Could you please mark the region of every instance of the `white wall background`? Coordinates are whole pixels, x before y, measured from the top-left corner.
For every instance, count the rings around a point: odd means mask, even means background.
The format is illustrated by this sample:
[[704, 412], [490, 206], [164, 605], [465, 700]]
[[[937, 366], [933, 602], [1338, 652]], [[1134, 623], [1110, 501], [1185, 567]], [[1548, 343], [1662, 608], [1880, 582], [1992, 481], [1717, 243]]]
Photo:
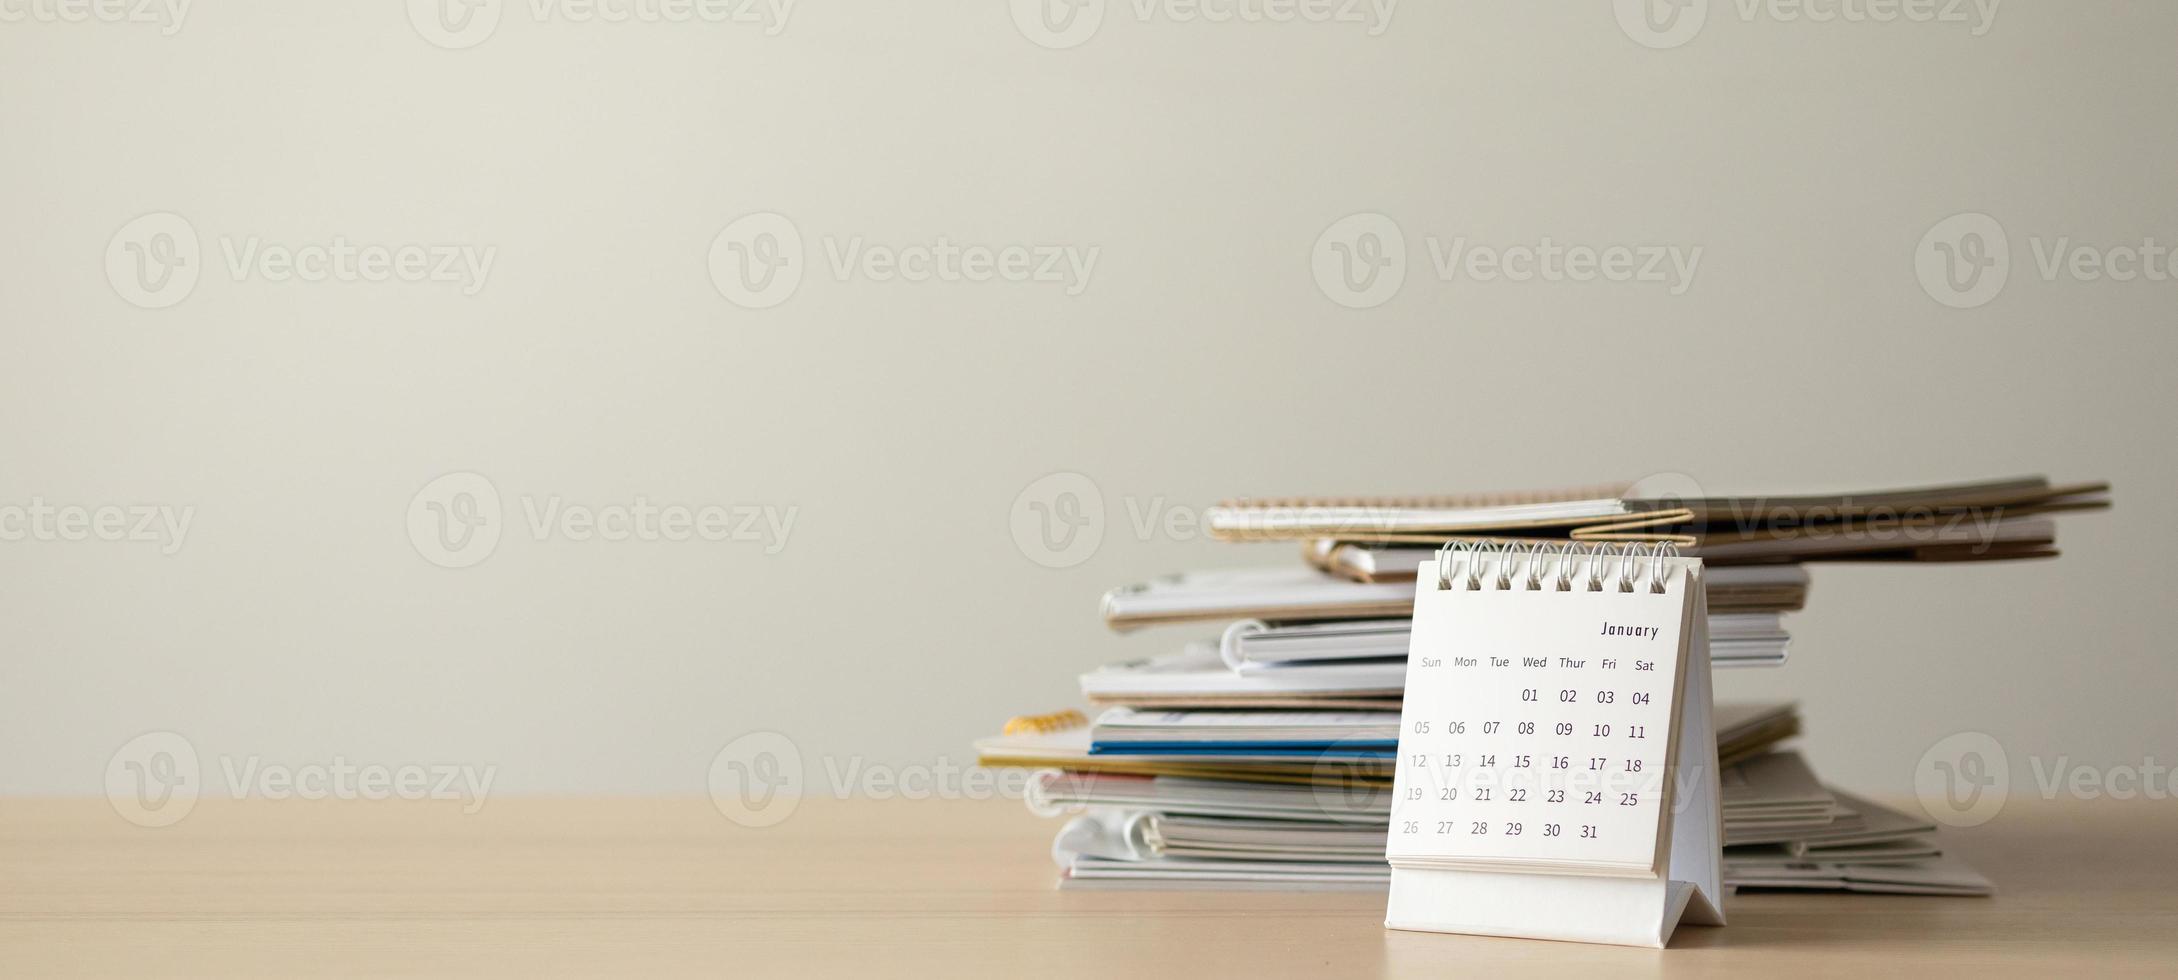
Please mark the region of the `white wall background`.
[[[1003, 3], [796, 2], [775, 36], [762, 24], [572, 22], [570, 8], [509, 1], [480, 45], [437, 47], [398, 3], [194, 2], [178, 25], [71, 22], [48, 0], [1, 0], [0, 151], [0, 506], [148, 505], [192, 514], [180, 545], [25, 534], [0, 549], [0, 792], [99, 793], [114, 749], [145, 730], [182, 732], [204, 758], [497, 765], [499, 792], [699, 793], [719, 746], [751, 729], [785, 732], [809, 759], [957, 763], [1010, 713], [1072, 705], [1079, 670], [1176, 645], [1188, 631], [1108, 636], [1095, 613], [1103, 589], [1171, 569], [1288, 560], [1292, 552], [1134, 529], [1132, 513], [1244, 494], [1463, 490], [1687, 473], [1711, 490], [1857, 487], [2035, 472], [2115, 480], [2119, 511], [2065, 520], [2061, 561], [1975, 567], [1825, 567], [1788, 668], [1724, 677], [1723, 692], [1802, 698], [1812, 760], [1844, 787], [1900, 792], [1925, 746], [1962, 729], [1996, 735], [2025, 779], [2029, 757], [2107, 764], [2178, 756], [2168, 522], [2178, 281], [2044, 279], [2034, 247], [2178, 244], [2176, 6], [2006, 0], [1987, 22], [1809, 22], [1713, 0], [1698, 33], [1676, 48], [1639, 44], [1606, 3], [1400, 2], [1386, 24], [1190, 22], [1114, 0], [1087, 41], [1058, 51], [1032, 42]], [[1657, 282], [1440, 281], [1425, 243], [1700, 246], [1699, 270], [1679, 295]], [[795, 508], [782, 550], [758, 542], [534, 540], [519, 508], [565, 501]], [[1098, 252], [1087, 284], [835, 279], [824, 249], [866, 243], [1050, 244]], [[492, 248], [482, 284], [273, 280], [227, 260], [257, 242]], [[723, 297], [706, 267], [713, 236], [749, 212], [783, 213], [804, 239], [803, 280], [778, 306], [749, 310]], [[1373, 309], [1337, 306], [1310, 274], [1318, 234], [1354, 212], [1386, 214], [1407, 236], [1405, 284]], [[454, 570], [427, 561], [406, 523], [420, 487], [450, 472], [483, 473], [503, 502], [503, 537], [484, 561]], [[1008, 520], [1025, 486], [1053, 471], [1084, 474], [1103, 496], [1102, 545], [1078, 566], [1046, 569], [1017, 547]], [[2004, 290], [1970, 310], [1939, 305], [1915, 274], [1923, 234], [1961, 211], [1996, 219], [2012, 253]], [[130, 302], [131, 243], [168, 255], [132, 218], [174, 212], [198, 237], [197, 282], [163, 310]]]

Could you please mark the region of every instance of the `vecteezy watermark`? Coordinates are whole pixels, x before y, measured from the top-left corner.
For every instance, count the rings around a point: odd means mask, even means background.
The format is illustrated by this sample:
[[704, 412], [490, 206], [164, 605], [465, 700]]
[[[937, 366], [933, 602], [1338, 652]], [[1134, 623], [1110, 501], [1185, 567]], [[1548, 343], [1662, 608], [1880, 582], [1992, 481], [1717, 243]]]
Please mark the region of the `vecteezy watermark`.
[[1914, 770], [1915, 794], [1931, 818], [1952, 826], [1967, 827], [1985, 823], [2000, 813], [2008, 798], [2010, 782], [2009, 760], [2002, 746], [1993, 737], [1979, 732], [1959, 732], [1938, 741], [1923, 753]]
[[[2003, 506], [1938, 507], [1897, 504], [1879, 499], [1873, 502], [1847, 495], [1816, 503], [1759, 496], [1733, 497], [1708, 503], [1703, 520], [1712, 532], [1733, 531], [1735, 539], [1751, 542], [1765, 539], [1813, 544], [1841, 540], [1852, 543], [1844, 550], [1868, 553], [1939, 547], [1971, 556], [1984, 556], [1999, 544], [2031, 545], [2048, 543], [2034, 526], [2016, 522]], [[1654, 509], [1670, 509], [1700, 498], [1683, 497], [1675, 501], [1655, 500]]]
[[2066, 755], [2051, 760], [2031, 755], [2029, 761], [2037, 791], [2046, 799], [2054, 799], [2061, 795], [2088, 800], [2103, 798], [2124, 801], [2139, 799], [2162, 801], [2178, 797], [2178, 769], [2158, 762], [2151, 756], [2145, 756], [2138, 765], [2129, 763], [2107, 766], [2077, 765]]
[[[1661, 287], [1671, 296], [1681, 296], [1692, 286], [1705, 250], [1701, 245], [1564, 242], [1549, 236], [1507, 244], [1476, 242], [1464, 236], [1425, 235], [1429, 268], [1440, 282], [1507, 283], [1610, 283]], [[1405, 233], [1396, 221], [1380, 213], [1362, 212], [1334, 221], [1318, 236], [1310, 252], [1311, 270], [1319, 289], [1334, 302], [1351, 309], [1368, 309], [1389, 301], [1405, 283], [1410, 262]]]
[[105, 774], [106, 795], [118, 814], [130, 822], [145, 827], [166, 827], [186, 817], [203, 791], [199, 761], [192, 742], [175, 732], [150, 732], [137, 736], [120, 747], [109, 759]]
[[[1019, 769], [994, 770], [959, 764], [944, 756], [932, 763], [901, 765], [870, 763], [860, 756], [823, 756], [821, 773], [807, 767], [794, 740], [775, 730], [746, 733], [728, 742], [712, 759], [706, 780], [714, 805], [724, 817], [744, 827], [768, 827], [788, 819], [805, 797], [821, 793], [836, 799], [1022, 799], [1029, 774]], [[813, 776], [824, 777], [812, 792]]]
[[1192, 541], [1211, 536], [1212, 509], [1179, 504], [1164, 494], [1130, 494], [1119, 497], [1116, 521], [1097, 482], [1083, 473], [1060, 470], [1029, 482], [1014, 498], [1008, 512], [1008, 526], [1015, 545], [1022, 555], [1043, 568], [1068, 568], [1084, 563], [1096, 554], [1110, 529], [1142, 542], [1154, 540]]
[[1012, 17], [1019, 32], [1039, 46], [1056, 50], [1077, 47], [1096, 35], [1112, 6], [1144, 23], [1277, 25], [1290, 24], [1330, 25], [1357, 28], [1370, 37], [1380, 36], [1388, 27], [1399, 0], [1125, 0], [1117, 5], [1104, 0], [1010, 0]]
[[[943, 234], [927, 240], [898, 243], [872, 242], [861, 236], [820, 235], [825, 270], [834, 281], [978, 283], [996, 282], [1057, 287], [1067, 296], [1077, 296], [1088, 287], [1102, 246], [1030, 242], [994, 244], [957, 242]], [[725, 226], [708, 246], [707, 265], [712, 282], [722, 295], [743, 308], [762, 309], [780, 305], [793, 295], [805, 277], [807, 258], [799, 228], [789, 218], [773, 211], [742, 216]]]
[[411, 500], [406, 515], [408, 533], [413, 546], [427, 561], [445, 568], [465, 568], [487, 559], [496, 549], [504, 524], [500, 497], [495, 485], [483, 475], [472, 472], [458, 472], [442, 475], [418, 490]]
[[2011, 264], [2008, 238], [2000, 224], [1989, 215], [1968, 211], [1940, 220], [1926, 232], [1913, 253], [1915, 272], [1925, 292], [1941, 304], [1958, 309], [1976, 308], [1994, 299], [2008, 281]]
[[530, 19], [537, 24], [560, 23], [583, 25], [663, 24], [668, 25], [736, 25], [761, 30], [765, 36], [775, 36], [785, 29], [797, 0], [527, 0], [511, 5], [502, 0], [407, 0], [408, 16], [417, 33], [435, 46], [453, 50], [471, 48], [489, 39], [498, 29], [505, 7], [525, 8]]
[[192, 0], [0, 0], [0, 25], [31, 23], [58, 24], [156, 25], [162, 37], [172, 37], [180, 31], [192, 5]]
[[710, 795], [722, 815], [742, 826], [765, 827], [785, 820], [799, 804], [806, 780], [798, 747], [786, 736], [776, 732], [762, 731], [744, 734], [727, 743], [714, 757], [707, 778]]
[[[1915, 273], [1924, 291], [1937, 302], [1955, 309], [1972, 309], [1993, 301], [2005, 288], [2018, 264], [2005, 228], [1991, 214], [1964, 211], [1938, 221], [1922, 237], [1913, 254]], [[2117, 283], [2178, 281], [2178, 250], [2147, 235], [2140, 242], [2092, 243], [2076, 241], [2071, 235], [2048, 236], [2034, 235], [2027, 238], [2033, 274], [2043, 282]]]
[[[1056, 569], [1076, 566], [1095, 556], [1110, 524], [1103, 493], [1095, 481], [1079, 472], [1060, 471], [1035, 479], [1017, 494], [1009, 510], [1009, 528], [1018, 551], [1038, 565]], [[1125, 518], [1123, 526], [1138, 542], [1161, 538], [1178, 541], [1191, 541], [1206, 535], [1206, 511], [1174, 503], [1163, 495], [1128, 495], [1120, 499]]]
[[[1882, 25], [1899, 23], [1962, 26], [1971, 37], [1981, 37], [1990, 30], [2002, 0], [1729, 0], [1729, 9], [1745, 23]], [[1643, 46], [1659, 50], [1680, 47], [1697, 37], [1710, 17], [1713, 0], [1614, 0], [1613, 7], [1618, 24], [1627, 36]]]
[[[2002, 811], [2017, 785], [2006, 748], [1993, 737], [1981, 732], [1960, 732], [1941, 739], [1924, 752], [1913, 773], [1917, 798], [1931, 818], [1949, 826], [1968, 827], [1988, 822]], [[2033, 793], [2046, 801], [2061, 798], [2166, 801], [2178, 797], [2178, 770], [2147, 755], [2138, 764], [2081, 765], [2065, 754], [2051, 758], [2028, 756]]]
[[[272, 242], [255, 235], [221, 235], [216, 238], [218, 266], [232, 281], [443, 284], [471, 297], [483, 288], [497, 253], [494, 245], [409, 243], [391, 245], [355, 242], [340, 234], [319, 241]], [[170, 307], [189, 297], [204, 271], [204, 248], [193, 224], [178, 214], [157, 211], [129, 221], [110, 237], [105, 254], [105, 270], [111, 286], [125, 301], [148, 310]]]
[[1047, 568], [1065, 568], [1080, 564], [1095, 554], [1102, 541], [1105, 518], [1103, 495], [1093, 480], [1080, 473], [1058, 471], [1031, 482], [1017, 495], [1010, 510], [1010, 529], [1018, 550], [1032, 561]]
[[1312, 273], [1320, 289], [1337, 304], [1354, 309], [1372, 308], [1389, 300], [1405, 284], [1407, 253], [1403, 229], [1389, 217], [1378, 213], [1356, 213], [1333, 222], [1319, 236], [1311, 252]]
[[[1190, 506], [1163, 494], [1123, 494], [1110, 507], [1097, 480], [1077, 471], [1058, 471], [1031, 481], [1015, 495], [1008, 512], [1008, 527], [1017, 550], [1035, 564], [1055, 570], [1077, 566], [1093, 558], [1108, 535], [1124, 535], [1139, 543], [1155, 540], [1187, 542], [1210, 538], [1243, 540], [1287, 533], [1295, 522], [1303, 523], [1327, 537], [1338, 537], [1338, 530], [1380, 531], [1385, 508], [1362, 505], [1287, 505], [1241, 498], [1209, 507]], [[1643, 481], [1648, 493], [1682, 500], [1699, 498], [1699, 492], [1687, 493], [1693, 481], [1678, 474], [1663, 474]], [[1626, 488], [1618, 484], [1582, 489], [1578, 499], [1615, 495]]]
[[119, 542], [156, 544], [161, 555], [173, 555], [183, 547], [196, 510], [193, 505], [98, 505], [52, 504], [41, 496], [33, 496], [28, 503], [0, 502], [0, 542]]
[[[560, 495], [522, 494], [517, 497], [521, 519], [517, 527], [535, 541], [560, 540], [575, 542], [693, 542], [761, 544], [765, 555], [774, 555], [785, 548], [799, 510], [798, 506], [659, 503], [639, 494], [629, 501], [592, 504], [565, 501]], [[482, 562], [496, 550], [505, 526], [505, 512], [497, 486], [479, 472], [454, 472], [436, 478], [413, 494], [405, 513], [410, 542], [423, 558], [443, 568], [465, 568]]]
[[144, 828], [171, 826], [186, 817], [201, 797], [222, 792], [231, 799], [449, 800], [462, 802], [464, 815], [482, 809], [497, 772], [496, 765], [358, 763], [338, 755], [329, 762], [270, 763], [257, 756], [217, 756], [216, 784], [209, 784], [194, 745], [188, 738], [169, 730], [144, 733], [123, 744], [109, 759], [104, 776], [107, 796], [118, 815]]

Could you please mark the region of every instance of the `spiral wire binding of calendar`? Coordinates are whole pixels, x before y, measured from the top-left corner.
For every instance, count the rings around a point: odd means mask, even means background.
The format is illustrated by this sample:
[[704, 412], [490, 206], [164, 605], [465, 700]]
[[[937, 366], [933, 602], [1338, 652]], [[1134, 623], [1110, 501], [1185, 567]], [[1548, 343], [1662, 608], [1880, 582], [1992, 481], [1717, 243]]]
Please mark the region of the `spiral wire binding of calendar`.
[[[1647, 590], [1655, 594], [1667, 591], [1668, 561], [1680, 557], [1679, 547], [1669, 542], [1619, 544], [1563, 541], [1524, 543], [1477, 541], [1453, 541], [1441, 546], [1435, 556], [1440, 590], [1453, 588], [1456, 568], [1467, 590], [1483, 590], [1486, 565], [1495, 565], [1487, 575], [1494, 576], [1494, 589], [1512, 591], [1517, 577], [1526, 591], [1546, 590], [1546, 567], [1555, 574], [1549, 583], [1550, 591], [1603, 591], [1632, 592], [1645, 581]], [[1575, 575], [1576, 566], [1585, 566], [1585, 575]]]

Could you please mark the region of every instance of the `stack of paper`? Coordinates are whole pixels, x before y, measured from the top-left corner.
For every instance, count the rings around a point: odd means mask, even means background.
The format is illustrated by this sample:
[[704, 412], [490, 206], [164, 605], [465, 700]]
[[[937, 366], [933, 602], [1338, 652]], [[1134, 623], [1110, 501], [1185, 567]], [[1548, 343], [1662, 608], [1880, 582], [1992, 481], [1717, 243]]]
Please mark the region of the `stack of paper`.
[[[1619, 486], [1554, 493], [1422, 498], [1229, 500], [1205, 515], [1211, 535], [1232, 541], [1299, 541], [1304, 560], [1285, 567], [1182, 573], [1109, 592], [1102, 615], [1115, 631], [1175, 625], [1195, 632], [1165, 656], [1110, 665], [1080, 676], [1083, 697], [1104, 710], [1092, 724], [1034, 724], [977, 743], [982, 764], [1049, 769], [1033, 781], [1030, 803], [1041, 812], [1075, 812], [1052, 848], [1066, 884], [1383, 888], [1385, 825], [1417, 574], [1433, 574], [1436, 549], [1451, 540], [1573, 552], [1596, 542], [1667, 544], [1704, 559], [1712, 662], [1720, 668], [1782, 664], [1791, 644], [1783, 617], [1805, 606], [1810, 583], [1804, 562], [1886, 561], [1947, 562], [2055, 556], [2055, 513], [2108, 506], [2106, 483], [2058, 484], [2037, 477], [1911, 489], [1814, 496], [1677, 498]], [[1727, 883], [1743, 887], [1979, 894], [1989, 885], [1942, 851], [1929, 824], [1824, 786], [1797, 753], [1771, 750], [1800, 731], [1792, 705], [1717, 705]]]
[[[1076, 813], [1054, 843], [1054, 853], [1068, 885], [1114, 882], [1207, 885], [1283, 883], [1293, 887], [1381, 887], [1390, 877], [1383, 851], [1390, 809], [1389, 755], [1396, 744], [1396, 715], [1380, 712], [1143, 711], [1113, 707], [1091, 725], [986, 738], [977, 745], [982, 764], [1039, 768], [1028, 783], [1027, 802], [1036, 813]], [[1791, 703], [1724, 703], [1716, 707], [1720, 758], [1777, 759], [1765, 752], [1800, 729]], [[1728, 772], [1726, 782], [1799, 791], [1800, 783], [1779, 779], [1739, 780]], [[1836, 831], [1845, 812], [1825, 796], [1826, 827]], [[1091, 768], [1104, 760], [1127, 760], [1132, 769]], [[1742, 794], [1741, 802], [1760, 809], [1769, 798]]]
[[[1030, 779], [1029, 806], [1040, 813], [1075, 813], [1054, 844], [1054, 856], [1069, 887], [1124, 886], [1382, 888], [1390, 879], [1384, 853], [1391, 802], [1387, 785], [1345, 781], [1248, 782], [1229, 779], [1044, 771]], [[1796, 716], [1790, 705], [1720, 704], [1720, 756], [1742, 758], [1724, 771], [1725, 883], [1736, 888], [1835, 890], [1908, 894], [1982, 895], [1992, 891], [1989, 882], [1939, 846], [1935, 824], [1822, 785], [1796, 751], [1767, 751], [1788, 727], [1774, 722]]]
[[1984, 895], [1992, 890], [1988, 881], [1940, 848], [1934, 823], [1822, 785], [1797, 751], [1759, 754], [1725, 770], [1722, 786], [1725, 833], [1725, 881], [1738, 888], [1781, 888], [1939, 894]]
[[[1160, 624], [1218, 624], [1219, 636], [1198, 639], [1167, 656], [1111, 665], [1081, 677], [1082, 692], [1091, 704], [1147, 707], [1294, 708], [1377, 708], [1395, 711], [1404, 679], [1414, 588], [1412, 581], [1374, 584], [1347, 581], [1310, 567], [1188, 573], [1111, 591], [1102, 602], [1106, 622], [1119, 631]], [[1713, 662], [1721, 666], [1767, 666], [1784, 662], [1791, 641], [1781, 616], [1805, 604], [1809, 576], [1799, 565], [1718, 568], [1708, 574]]]

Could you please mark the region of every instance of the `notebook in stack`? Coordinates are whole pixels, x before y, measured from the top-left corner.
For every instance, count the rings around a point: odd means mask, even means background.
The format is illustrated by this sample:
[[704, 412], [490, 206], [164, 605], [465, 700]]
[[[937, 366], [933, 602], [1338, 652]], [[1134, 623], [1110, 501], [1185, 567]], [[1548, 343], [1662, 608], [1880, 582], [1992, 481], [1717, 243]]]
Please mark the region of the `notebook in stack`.
[[[1391, 801], [1389, 783], [1332, 778], [1272, 782], [1238, 778], [1043, 769], [1028, 781], [1028, 803], [1035, 812], [1072, 815], [1053, 845], [1065, 887], [1240, 887], [1383, 888], [1390, 875], [1384, 852]], [[1934, 823], [1822, 785], [1798, 753], [1774, 748], [1800, 730], [1793, 704], [1717, 704], [1723, 795], [1725, 884], [1740, 889], [1836, 890], [1912, 894], [1984, 895], [1991, 883], [1940, 847]], [[1332, 730], [1351, 729], [1362, 742], [1378, 741], [1390, 722], [1361, 713], [1286, 713], [1292, 725], [1237, 737], [1233, 721], [1204, 723], [1113, 708], [1093, 727], [1076, 727], [1095, 752], [1109, 735], [1114, 747], [1140, 746], [1147, 727], [1160, 739], [1193, 729], [1194, 740], [1230, 745], [1253, 741], [1270, 757], [1283, 757], [1297, 742], [1336, 745]], [[1019, 736], [1002, 736], [979, 743], [987, 765], [1022, 764]]]
[[[1819, 560], [1901, 560], [1935, 562], [2054, 556], [2054, 524], [2045, 515], [2108, 507], [2108, 484], [2103, 482], [2057, 483], [2040, 476], [1834, 494], [1681, 498], [1645, 495], [1633, 484], [1541, 492], [1409, 498], [1243, 498], [1222, 502], [1204, 515], [1210, 534], [1224, 540], [1304, 540], [1311, 561], [1330, 565], [1342, 544], [1384, 549], [1397, 545], [1436, 545], [1453, 538], [1567, 539], [1574, 541], [1672, 541], [1687, 555], [1719, 564]], [[1400, 561], [1386, 561], [1382, 567], [1397, 576]]]
[[[1671, 499], [1634, 495], [1623, 487], [1509, 496], [1229, 501], [1206, 516], [1213, 536], [1235, 541], [1302, 541], [1302, 561], [1285, 567], [1182, 573], [1106, 594], [1103, 617], [1114, 630], [1182, 625], [1197, 633], [1171, 654], [1094, 669], [1080, 677], [1082, 696], [1100, 711], [1094, 723], [1074, 712], [1030, 721], [976, 745], [983, 765], [1037, 768], [1029, 803], [1040, 812], [1075, 812], [1053, 843], [1064, 884], [1151, 887], [1384, 888], [1389, 875], [1384, 845], [1417, 570], [1448, 542], [1562, 550], [1569, 555], [1605, 542], [1654, 542], [1703, 559], [1712, 663], [1729, 668], [1783, 663], [1791, 643], [1783, 616], [1804, 607], [1810, 584], [1805, 563], [1860, 561], [1950, 562], [2055, 556], [2055, 513], [2107, 506], [2107, 485], [2025, 478], [1914, 489], [1820, 496]], [[1801, 727], [1792, 705], [1716, 705], [1726, 883], [1738, 887], [1983, 895], [1990, 885], [1939, 848], [1930, 824], [1822, 785], [1797, 753], [1773, 751]]]

